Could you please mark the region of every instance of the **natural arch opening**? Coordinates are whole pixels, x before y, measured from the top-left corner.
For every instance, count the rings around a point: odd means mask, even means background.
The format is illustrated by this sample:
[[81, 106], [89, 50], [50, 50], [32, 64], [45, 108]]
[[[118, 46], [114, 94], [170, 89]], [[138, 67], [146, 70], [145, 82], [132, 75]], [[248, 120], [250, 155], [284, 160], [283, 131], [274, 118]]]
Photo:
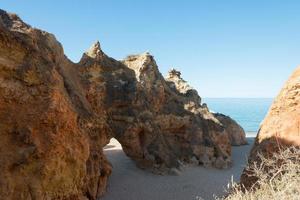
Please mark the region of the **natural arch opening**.
[[127, 156], [123, 150], [121, 143], [116, 139], [115, 138], [111, 138], [109, 143], [105, 146], [103, 148], [103, 152], [107, 160], [112, 166], [112, 172], [108, 179], [106, 191], [106, 194], [100, 199], [108, 199], [106, 200], [114, 199], [118, 199], [120, 198], [116, 193], [115, 191], [120, 191], [122, 194], [122, 190], [126, 195], [126, 191], [128, 188], [128, 184], [131, 184], [130, 180], [133, 180], [132, 176], [135, 175], [143, 174], [143, 170], [139, 169], [136, 165], [134, 161], [128, 156]]

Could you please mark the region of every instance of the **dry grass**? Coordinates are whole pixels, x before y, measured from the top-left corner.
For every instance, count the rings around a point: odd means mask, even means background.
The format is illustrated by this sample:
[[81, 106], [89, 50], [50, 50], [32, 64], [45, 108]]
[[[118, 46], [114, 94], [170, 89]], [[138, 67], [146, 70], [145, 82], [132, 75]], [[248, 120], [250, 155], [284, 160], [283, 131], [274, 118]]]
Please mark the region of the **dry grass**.
[[273, 157], [268, 159], [259, 154], [260, 160], [252, 165], [248, 166], [250, 173], [259, 178], [259, 179], [251, 189], [242, 191], [242, 186], [238, 184], [234, 183], [229, 185], [230, 195], [224, 198], [216, 198], [219, 200], [223, 199], [224, 200], [300, 200], [300, 149], [292, 147], [271, 156]]

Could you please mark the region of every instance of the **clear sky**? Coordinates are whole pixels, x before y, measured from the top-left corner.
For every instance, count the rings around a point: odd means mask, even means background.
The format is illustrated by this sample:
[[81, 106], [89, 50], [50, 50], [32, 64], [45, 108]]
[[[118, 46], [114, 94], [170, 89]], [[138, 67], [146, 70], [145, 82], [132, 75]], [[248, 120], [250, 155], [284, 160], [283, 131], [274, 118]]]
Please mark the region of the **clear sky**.
[[65, 54], [76, 63], [82, 54], [95, 40], [99, 40], [103, 49], [108, 55], [117, 59], [121, 59], [130, 54], [141, 53], [148, 50], [154, 56], [164, 76], [171, 67], [179, 69], [182, 73], [183, 78], [196, 88], [202, 97], [275, 97], [285, 81], [300, 62], [300, 0], [253, 0], [249, 1], [235, 0], [120, 0], [50, 0], [46, 1], [36, 0], [0, 0], [0, 8], [8, 11], [17, 13], [23, 20], [31, 25], [55, 34], [64, 47]]

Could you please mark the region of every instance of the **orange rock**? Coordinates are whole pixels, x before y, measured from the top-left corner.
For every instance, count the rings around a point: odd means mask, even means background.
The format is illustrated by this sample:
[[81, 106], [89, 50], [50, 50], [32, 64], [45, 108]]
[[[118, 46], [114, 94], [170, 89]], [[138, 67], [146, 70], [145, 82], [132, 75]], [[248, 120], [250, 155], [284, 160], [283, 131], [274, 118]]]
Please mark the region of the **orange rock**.
[[[300, 146], [300, 79], [300, 67], [298, 67], [286, 83], [276, 98], [271, 106], [267, 115], [263, 121], [257, 136], [249, 158], [249, 165], [258, 160], [258, 153], [264, 154], [266, 156], [271, 157], [274, 152], [291, 145]], [[242, 175], [241, 179], [241, 183], [245, 185], [246, 187], [250, 187], [258, 178], [248, 176], [249, 172], [245, 170]]]
[[[136, 162], [139, 167], [148, 169], [158, 173], [177, 172], [182, 164], [192, 162], [201, 165], [225, 168], [231, 164], [231, 146], [227, 126], [221, 122], [203, 105], [197, 91], [193, 89], [176, 73], [166, 79], [162, 78], [153, 56], [147, 53], [129, 57], [120, 62], [109, 57], [101, 50], [100, 43], [96, 42], [83, 56], [79, 63], [73, 63], [64, 55], [62, 47], [52, 34], [33, 28], [26, 24], [17, 16], [0, 10], [0, 172], [0, 199], [67, 199], [96, 199], [104, 194], [112, 167], [103, 154], [103, 148], [113, 136], [122, 144], [124, 152]], [[239, 135], [241, 130], [232, 128], [232, 135], [235, 129]], [[239, 125], [233, 123], [230, 127]]]

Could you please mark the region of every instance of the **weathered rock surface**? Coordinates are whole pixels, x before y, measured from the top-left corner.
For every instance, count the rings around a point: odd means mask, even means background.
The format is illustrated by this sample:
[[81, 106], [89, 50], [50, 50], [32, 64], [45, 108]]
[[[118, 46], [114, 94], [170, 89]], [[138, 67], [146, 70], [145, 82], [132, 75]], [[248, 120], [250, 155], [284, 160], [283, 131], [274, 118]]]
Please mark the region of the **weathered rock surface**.
[[[133, 141], [136, 141], [138, 152], [143, 152], [143, 154], [133, 156], [141, 167], [152, 168], [156, 171], [160, 172], [173, 167], [178, 168], [182, 162], [189, 162], [195, 158], [198, 160], [199, 164], [210, 165], [222, 168], [227, 168], [231, 161], [230, 157], [231, 151], [230, 143], [223, 127], [207, 110], [200, 105], [200, 98], [195, 90], [185, 90], [184, 92], [177, 90], [175, 79], [168, 78], [165, 80], [159, 72], [156, 64], [152, 56], [147, 53], [126, 58], [123, 63], [135, 71], [137, 83], [137, 97], [132, 108], [137, 108], [135, 115], [136, 122], [130, 124], [129, 128], [121, 138], [116, 137], [123, 146], [124, 143], [131, 146]], [[130, 153], [125, 146], [124, 151], [131, 157]]]
[[121, 62], [109, 57], [101, 50], [100, 43], [96, 42], [83, 56], [79, 63], [73, 63], [64, 55], [62, 47], [51, 34], [32, 28], [15, 15], [0, 10], [0, 174], [0, 199], [95, 199], [105, 193], [106, 183], [112, 169], [103, 152], [103, 148], [113, 136], [121, 143], [125, 153], [135, 161], [138, 166], [160, 173], [173, 172], [180, 168], [182, 163], [196, 162], [200, 165], [227, 168], [231, 162], [230, 134], [240, 133], [238, 126], [225, 116], [221, 119], [210, 113], [206, 106], [201, 104], [201, 100], [197, 92], [181, 79], [179, 72], [172, 70], [166, 80], [162, 77], [152, 56], [147, 53], [128, 57]]
[[[300, 78], [300, 67], [298, 67], [286, 83], [279, 94], [276, 98], [271, 106], [267, 115], [262, 123], [259, 131], [254, 145], [251, 151], [249, 159], [249, 164], [259, 161], [258, 154], [263, 154], [264, 156], [272, 158], [274, 152], [284, 149], [284, 148], [292, 145], [295, 146], [300, 146]], [[258, 177], [252, 177], [250, 172], [244, 170], [241, 179], [241, 183], [247, 188], [251, 187], [256, 181]]]
[[246, 137], [246, 135], [242, 127], [235, 121], [229, 117], [225, 115], [218, 113], [214, 113], [214, 115], [222, 124], [225, 128], [232, 146], [233, 145], [234, 146], [244, 145], [248, 144]]
[[205, 103], [201, 105], [201, 99], [198, 94], [197, 91], [192, 88], [186, 81], [181, 78], [181, 73], [173, 68], [169, 73], [166, 79], [172, 89], [187, 97], [185, 103], [185, 109], [186, 109], [196, 114], [196, 110], [199, 109], [202, 114], [205, 118], [209, 118], [215, 121], [216, 123], [221, 124], [225, 130], [226, 134], [227, 134], [231, 144], [235, 146], [247, 144], [246, 135], [242, 127], [235, 121], [228, 116], [220, 113], [211, 113]]
[[99, 119], [92, 109], [77, 78], [78, 73], [71, 62], [64, 56], [62, 47], [51, 34], [32, 28], [23, 22], [15, 14], [8, 14], [0, 9], [0, 150], [0, 199], [79, 199], [85, 196], [93, 200], [97, 194], [102, 194], [106, 184], [105, 182], [110, 172], [110, 165], [103, 156], [102, 149], [109, 139], [108, 135], [105, 131], [107, 125], [100, 115]]

